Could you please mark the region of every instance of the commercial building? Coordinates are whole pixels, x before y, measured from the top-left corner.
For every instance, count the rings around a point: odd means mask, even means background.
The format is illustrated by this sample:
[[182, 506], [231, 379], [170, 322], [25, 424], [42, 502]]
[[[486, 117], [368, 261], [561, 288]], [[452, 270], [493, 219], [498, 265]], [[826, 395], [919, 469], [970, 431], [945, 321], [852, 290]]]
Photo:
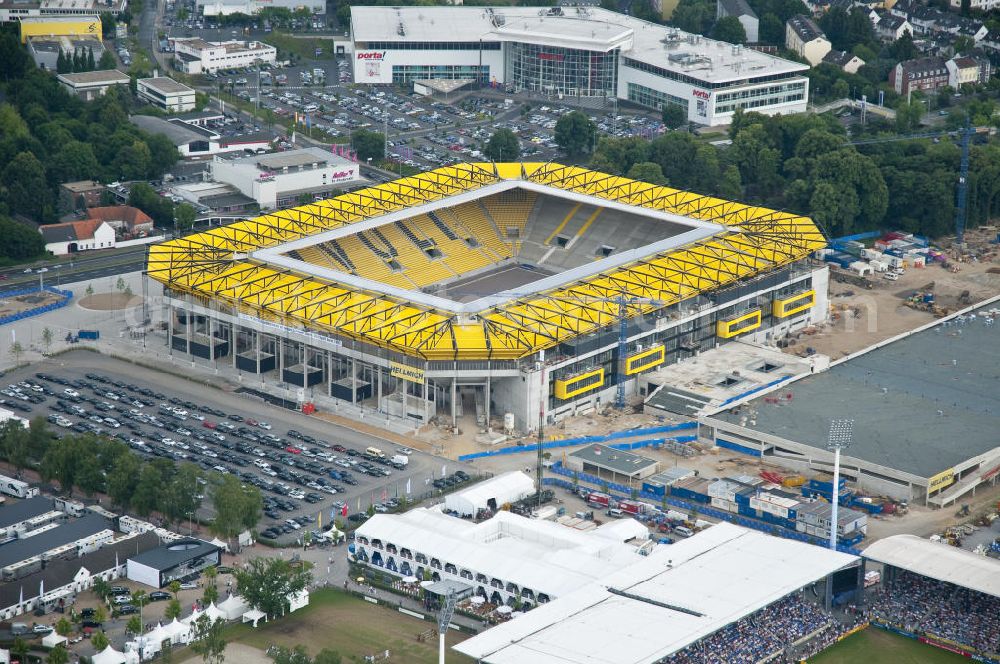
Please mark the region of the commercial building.
[[147, 131], [164, 135], [173, 142], [182, 156], [186, 158], [204, 158], [217, 154], [238, 151], [251, 151], [270, 148], [273, 137], [266, 135], [249, 135], [234, 137], [222, 137], [218, 132], [173, 118], [169, 120], [152, 116], [134, 115], [129, 118], [132, 123]]
[[60, 208], [66, 211], [75, 210], [80, 210], [101, 205], [103, 195], [107, 188], [101, 183], [91, 180], [83, 180], [84, 181], [62, 183], [59, 187], [59, 198]]
[[832, 48], [832, 44], [812, 18], [802, 15], [796, 15], [786, 21], [786, 47], [808, 61], [811, 66], [817, 66]]
[[747, 42], [754, 43], [759, 41], [759, 20], [756, 14], [745, 0], [717, 0], [717, 19], [729, 16], [735, 17], [739, 20], [745, 31]]
[[482, 511], [496, 512], [505, 505], [514, 503], [534, 494], [535, 490], [534, 481], [521, 471], [513, 471], [485, 480], [465, 489], [448, 494], [445, 499], [445, 507], [463, 516], [475, 517]]
[[413, 576], [420, 578], [429, 572], [433, 581], [450, 581], [464, 584], [470, 592], [497, 604], [513, 605], [520, 600], [524, 609], [543, 604], [565, 595], [590, 582], [607, 576], [618, 569], [636, 564], [649, 549], [648, 529], [632, 519], [615, 520], [585, 532], [551, 521], [528, 518], [504, 511], [497, 512], [492, 518], [477, 524], [445, 514], [435, 508], [419, 508], [397, 515], [375, 515], [357, 529], [353, 557], [358, 561], [400, 577]]
[[76, 595], [93, 587], [95, 580], [100, 579], [109, 583], [125, 576], [127, 556], [159, 546], [159, 538], [153, 533], [137, 533], [106, 544], [97, 550], [77, 556], [51, 559], [40, 569], [17, 579], [0, 583], [0, 620], [8, 621], [22, 614], [38, 609], [49, 612], [71, 604]]
[[604, 477], [614, 482], [637, 480], [652, 476], [657, 472], [658, 464], [655, 460], [626, 451], [599, 444], [594, 444], [575, 450], [569, 454], [566, 464], [568, 469]]
[[228, 16], [234, 14], [240, 14], [252, 16], [258, 13], [263, 9], [270, 9], [283, 8], [292, 11], [304, 8], [314, 15], [324, 15], [326, 11], [326, 3], [320, 0], [196, 0], [197, 12], [206, 17], [221, 16]]
[[774, 115], [805, 112], [809, 92], [804, 65], [598, 8], [582, 7], [554, 7], [540, 13], [535, 7], [352, 7], [351, 31], [355, 82], [373, 84], [407, 84], [426, 79], [468, 79], [480, 85], [497, 84], [511, 91], [529, 91], [557, 98], [570, 97], [605, 102], [615, 98], [658, 109], [669, 103], [681, 107], [690, 122], [711, 126], [728, 124], [737, 108]]
[[25, 44], [29, 37], [89, 37], [101, 39], [102, 35], [102, 25], [98, 15], [90, 16], [31, 16], [23, 18], [19, 21], [21, 42]]
[[171, 39], [174, 49], [174, 62], [177, 69], [189, 74], [211, 73], [223, 69], [232, 69], [256, 66], [260, 64], [275, 62], [277, 53], [276, 48], [257, 41], [243, 41], [209, 42], [199, 38]]
[[273, 210], [299, 204], [303, 198], [310, 200], [320, 200], [331, 197], [336, 193], [355, 186], [361, 181], [359, 164], [320, 148], [306, 148], [284, 152], [244, 157], [215, 157], [210, 168], [211, 180], [231, 185], [246, 196], [254, 200], [261, 210]]
[[[116, 17], [128, 7], [128, 0], [0, 0], [0, 23], [20, 22], [27, 18], [43, 17], [47, 18], [54, 17], [65, 18], [72, 17], [78, 20], [93, 19], [106, 11]], [[93, 37], [101, 39], [100, 23]]]
[[898, 63], [889, 73], [889, 82], [893, 87], [897, 94], [909, 97], [913, 91], [932, 92], [949, 85], [949, 71], [943, 57], [926, 57]]
[[196, 90], [167, 77], [137, 79], [137, 96], [141, 99], [164, 111], [182, 113], [194, 110], [196, 106]]
[[114, 533], [110, 522], [105, 518], [96, 514], [89, 514], [74, 520], [59, 524], [51, 523], [0, 547], [0, 586], [34, 573], [44, 567], [46, 562], [54, 559], [75, 558], [94, 551], [113, 540]]
[[[819, 588], [828, 603], [835, 589], [854, 591], [859, 587], [861, 564], [857, 557], [798, 542], [773, 537], [723, 522], [673, 545], [656, 547], [650, 554], [576, 587], [575, 591], [455, 645], [455, 649], [483, 664], [531, 664], [556, 661], [566, 664], [656, 664], [691, 646], [693, 651], [678, 661], [703, 661], [708, 651], [711, 661], [764, 661], [780, 656], [787, 643], [779, 639], [773, 644], [774, 652], [730, 660], [726, 656], [740, 654], [739, 628], [754, 632], [756, 612], [787, 603], [805, 608], [799, 593], [807, 587]], [[734, 633], [731, 653], [701, 649], [700, 641], [727, 629]]]
[[116, 233], [112, 226], [98, 219], [86, 219], [86, 220], [44, 225], [39, 228], [45, 242], [46, 250], [56, 255], [60, 255], [98, 249], [113, 248], [116, 244]]
[[84, 72], [58, 74], [57, 79], [68, 91], [86, 101], [91, 101], [105, 94], [108, 89], [115, 85], [127, 86], [131, 80], [128, 75], [120, 71], [113, 69]]
[[842, 455], [841, 475], [871, 493], [940, 507], [950, 505], [986, 486], [995, 486], [1000, 476], [1000, 446], [994, 433], [1000, 426], [1000, 394], [991, 387], [996, 381], [994, 368], [1000, 364], [1000, 326], [988, 309], [976, 308], [939, 321], [910, 335], [831, 366], [826, 372], [783, 382], [775, 396], [762, 389], [757, 398], [734, 408], [725, 406], [701, 417], [700, 437], [719, 446], [792, 469], [830, 472], [834, 454], [825, 448], [830, 417], [849, 417], [854, 420], [854, 443]]
[[161, 546], [129, 557], [127, 563], [127, 576], [129, 580], [144, 584], [156, 588], [163, 588], [175, 580], [189, 576], [209, 567], [218, 566], [221, 562], [221, 550], [217, 545], [197, 539], [177, 539]]
[[95, 62], [99, 61], [105, 50], [102, 42], [98, 36], [40, 37], [29, 37], [27, 41], [28, 52], [38, 68], [56, 72], [58, 68], [58, 61], [60, 52], [71, 57], [75, 52], [87, 56], [92, 52]]
[[[591, 411], [615, 399], [620, 376], [627, 395], [635, 395], [640, 376], [734, 340], [765, 342], [826, 319], [828, 268], [806, 262], [811, 252], [826, 245], [822, 234], [808, 218], [709, 198], [562, 164], [510, 163], [506, 164], [458, 164], [206, 232], [195, 244], [168, 242], [151, 248], [147, 275], [165, 285], [170, 351], [255, 376], [265, 387], [294, 384], [293, 397], [405, 430], [438, 414], [455, 422], [464, 397], [479, 403], [484, 423], [510, 419], [519, 431], [532, 431], [542, 415], [547, 423]], [[218, 279], [222, 267], [184, 258], [200, 242], [220, 248], [216, 256], [239, 279]], [[628, 311], [624, 356], [620, 356], [620, 300], [623, 284], [635, 298], [655, 298]], [[769, 237], [776, 251], [758, 249], [761, 237]], [[247, 247], [247, 238], [260, 238], [258, 248]], [[740, 237], [750, 227], [754, 239]]]

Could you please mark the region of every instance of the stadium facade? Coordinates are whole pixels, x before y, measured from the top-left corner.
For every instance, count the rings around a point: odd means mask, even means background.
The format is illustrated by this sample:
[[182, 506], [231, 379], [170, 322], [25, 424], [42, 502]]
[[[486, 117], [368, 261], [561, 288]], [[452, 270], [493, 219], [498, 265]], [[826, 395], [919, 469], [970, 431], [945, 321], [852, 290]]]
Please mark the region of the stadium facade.
[[617, 99], [659, 109], [671, 104], [683, 109], [689, 122], [711, 126], [728, 124], [737, 108], [773, 115], [805, 112], [808, 100], [808, 66], [603, 9], [588, 7], [372, 7], [352, 7], [351, 31], [355, 82], [369, 84], [407, 84], [426, 79], [458, 79], [481, 85], [495, 85], [512, 92], [526, 91], [560, 99], [571, 98], [606, 101]]
[[826, 244], [823, 235], [808, 218], [553, 163], [456, 164], [454, 165], [156, 245], [149, 250], [148, 275], [163, 284], [170, 352], [201, 358], [279, 387], [299, 402], [360, 406], [383, 413], [387, 420], [419, 425], [436, 416], [451, 422], [474, 404], [480, 424], [497, 420], [522, 431], [532, 431], [542, 415], [548, 423], [614, 402], [619, 378], [633, 394], [639, 375], [731, 340], [766, 342], [826, 318], [827, 268], [808, 263], [808, 254]]

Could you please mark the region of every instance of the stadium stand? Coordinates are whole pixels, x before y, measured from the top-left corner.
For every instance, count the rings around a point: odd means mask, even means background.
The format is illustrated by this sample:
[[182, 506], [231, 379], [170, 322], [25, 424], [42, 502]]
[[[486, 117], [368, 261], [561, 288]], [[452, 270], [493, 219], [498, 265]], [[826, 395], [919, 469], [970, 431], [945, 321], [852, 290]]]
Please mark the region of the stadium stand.
[[730, 625], [668, 657], [664, 661], [670, 664], [705, 664], [711, 662], [724, 662], [728, 664], [754, 664], [772, 659], [789, 645], [834, 623], [833, 617], [817, 606], [796, 595], [790, 595]]
[[519, 250], [521, 241], [525, 233], [525, 227], [536, 206], [537, 196], [535, 192], [518, 188], [509, 190], [483, 199], [484, 206], [499, 230], [503, 239], [514, 242], [515, 252]]
[[899, 569], [887, 584], [875, 593], [870, 608], [872, 620], [916, 634], [949, 641], [994, 659], [1000, 656], [1000, 598]]
[[511, 248], [501, 238], [497, 229], [486, 215], [486, 211], [479, 201], [474, 201], [461, 204], [455, 207], [443, 210], [446, 215], [441, 218], [446, 219], [449, 213], [453, 215], [458, 226], [467, 230], [466, 236], [475, 239], [498, 261], [512, 256]]

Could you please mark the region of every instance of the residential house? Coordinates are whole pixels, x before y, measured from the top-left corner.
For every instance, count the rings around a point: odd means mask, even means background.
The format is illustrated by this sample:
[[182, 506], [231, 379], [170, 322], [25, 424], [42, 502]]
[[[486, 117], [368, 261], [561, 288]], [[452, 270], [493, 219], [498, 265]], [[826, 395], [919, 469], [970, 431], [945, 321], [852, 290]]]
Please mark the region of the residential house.
[[55, 255], [63, 255], [83, 251], [106, 248], [114, 248], [116, 240], [116, 234], [114, 228], [107, 223], [97, 219], [85, 220], [40, 226], [40, 231], [45, 242], [46, 250]]
[[102, 184], [92, 180], [62, 183], [59, 187], [59, 203], [62, 210], [69, 211], [93, 207], [101, 205], [102, 194], [107, 188]]
[[974, 85], [987, 83], [991, 74], [991, 64], [988, 59], [968, 56], [956, 56], [944, 63], [948, 72], [949, 80], [948, 85], [957, 91], [964, 85]]
[[748, 42], [754, 43], [759, 41], [759, 21], [757, 15], [745, 0], [717, 0], [717, 19], [728, 16], [733, 16], [737, 18], [743, 26]]
[[888, 42], [893, 42], [899, 39], [907, 32], [913, 35], [913, 27], [906, 18], [884, 11], [876, 12], [876, 20], [874, 24], [874, 29], [877, 36], [881, 39]]
[[855, 55], [846, 51], [831, 50], [823, 57], [823, 62], [835, 66], [849, 74], [856, 74], [861, 67], [866, 63]]
[[88, 209], [88, 219], [102, 221], [114, 228], [119, 238], [134, 238], [143, 237], [153, 232], [153, 220], [144, 212], [138, 208], [127, 206], [108, 206]]
[[898, 64], [889, 72], [889, 81], [897, 94], [909, 97], [911, 93], [915, 91], [932, 92], [949, 85], [949, 73], [943, 58], [937, 57], [928, 57], [905, 61]]
[[[1000, 0], [969, 0], [969, 9], [977, 11], [986, 12], [990, 11], [994, 9], [1000, 8]], [[950, 0], [949, 4], [950, 8], [957, 11], [963, 9], [963, 0]]]
[[808, 61], [811, 66], [819, 65], [823, 58], [832, 48], [831, 43], [813, 20], [803, 15], [795, 15], [786, 22], [786, 47]]

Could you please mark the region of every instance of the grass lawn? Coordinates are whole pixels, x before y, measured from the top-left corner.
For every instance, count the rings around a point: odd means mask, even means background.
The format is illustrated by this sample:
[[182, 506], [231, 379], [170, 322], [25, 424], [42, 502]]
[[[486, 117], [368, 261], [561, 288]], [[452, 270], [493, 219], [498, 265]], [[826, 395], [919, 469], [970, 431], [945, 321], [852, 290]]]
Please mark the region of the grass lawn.
[[293, 53], [307, 60], [313, 60], [317, 59], [315, 52], [317, 48], [324, 50], [320, 57], [330, 58], [333, 40], [329, 38], [305, 37], [296, 37], [284, 32], [274, 32], [266, 37], [265, 41], [274, 46], [285, 53]]
[[[328, 589], [312, 592], [309, 606], [285, 618], [266, 624], [255, 630], [245, 625], [234, 626], [227, 631], [227, 640], [265, 650], [271, 643], [291, 647], [302, 644], [312, 656], [325, 647], [338, 651], [346, 662], [363, 662], [364, 655], [390, 650], [392, 654], [391, 660], [416, 664], [435, 664], [437, 660], [437, 638], [436, 631], [427, 642], [417, 642], [416, 635], [430, 629], [436, 629], [435, 623], [419, 620], [383, 606], [377, 606], [342, 592]], [[449, 648], [468, 637], [452, 629], [447, 638], [447, 662], [473, 662]]]
[[854, 664], [861, 662], [868, 664], [955, 664], [959, 662], [968, 662], [969, 660], [959, 655], [895, 634], [874, 627], [870, 627], [851, 636], [809, 660], [809, 664]]

